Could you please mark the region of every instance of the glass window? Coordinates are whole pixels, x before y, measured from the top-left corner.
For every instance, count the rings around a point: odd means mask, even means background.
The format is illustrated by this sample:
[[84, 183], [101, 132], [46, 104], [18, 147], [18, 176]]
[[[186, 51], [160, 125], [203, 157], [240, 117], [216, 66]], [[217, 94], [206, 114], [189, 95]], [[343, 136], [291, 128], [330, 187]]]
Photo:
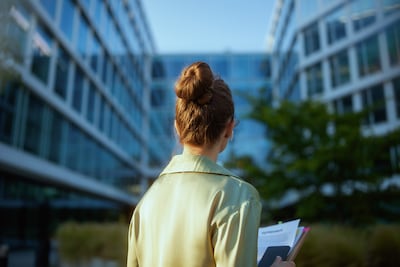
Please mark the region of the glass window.
[[377, 10], [376, 1], [374, 0], [354, 0], [351, 4], [351, 16], [350, 16], [352, 21], [354, 30], [358, 31], [374, 23], [376, 19], [376, 8]]
[[384, 11], [385, 15], [394, 14], [398, 13], [400, 10], [400, 1], [398, 0], [383, 0], [384, 7]]
[[31, 16], [26, 7], [20, 2], [12, 3], [12, 6], [9, 11], [10, 19], [9, 23], [5, 21], [6, 25], [5, 27], [2, 25], [6, 31], [0, 30], [1, 48], [2, 52], [6, 51], [5, 52], [7, 57], [9, 52], [13, 60], [22, 63], [25, 56], [25, 50], [27, 43], [27, 39], [28, 33], [30, 26], [30, 20]]
[[94, 36], [92, 44], [90, 51], [89, 58], [90, 56], [90, 65], [94, 73], [97, 73], [99, 69], [99, 62], [101, 50], [100, 43], [97, 37], [95, 36]]
[[319, 33], [318, 28], [318, 24], [316, 23], [308, 27], [304, 30], [304, 39], [305, 55], [308, 55], [317, 51], [320, 49]]
[[331, 83], [333, 88], [349, 82], [350, 78], [350, 72], [348, 56], [347, 50], [343, 50], [329, 59], [330, 70], [331, 74]]
[[296, 1], [296, 5], [299, 9], [299, 13], [300, 11], [299, 17], [306, 19], [311, 17], [316, 14], [317, 14], [318, 8], [317, 1], [303, 0], [298, 0]]
[[95, 110], [96, 92], [96, 88], [94, 84], [92, 82], [89, 87], [89, 90], [87, 102], [87, 112], [86, 114], [87, 120], [91, 122], [92, 123], [94, 123], [95, 114], [96, 110]]
[[81, 112], [82, 104], [83, 91], [84, 81], [84, 77], [82, 71], [79, 67], [76, 66], [75, 73], [73, 90], [73, 94], [72, 103], [73, 107], [76, 111]]
[[378, 41], [377, 36], [374, 36], [360, 43], [356, 46], [358, 65], [359, 72], [360, 76], [364, 76], [378, 71], [381, 69], [380, 60]]
[[307, 88], [308, 96], [312, 96], [323, 92], [323, 86], [322, 71], [322, 67], [321, 63], [318, 63], [306, 69]]
[[52, 119], [50, 127], [50, 131], [49, 146], [50, 147], [49, 152], [48, 158], [52, 161], [57, 163], [61, 163], [61, 158], [62, 148], [65, 144], [66, 140], [64, 140], [66, 128], [66, 122], [62, 116], [57, 112], [55, 110], [51, 110], [52, 112]]
[[43, 102], [39, 98], [32, 94], [30, 94], [29, 99], [27, 116], [26, 121], [25, 133], [24, 144], [24, 149], [35, 154], [39, 154], [40, 147], [41, 141], [42, 126], [43, 122], [44, 106]]
[[81, 15], [80, 18], [79, 22], [78, 37], [76, 43], [76, 49], [83, 59], [86, 59], [87, 55], [87, 39], [89, 32], [88, 22], [87, 21], [85, 17]]
[[48, 30], [38, 23], [35, 31], [33, 35], [33, 56], [31, 68], [32, 73], [43, 82], [47, 84], [49, 72], [50, 59], [52, 52], [52, 44], [53, 40]]
[[15, 119], [17, 108], [17, 95], [19, 91], [16, 83], [10, 82], [6, 82], [0, 81], [1, 90], [0, 97], [0, 141], [5, 142], [11, 145], [13, 136], [14, 126], [16, 122], [16, 117]]
[[372, 124], [387, 121], [386, 106], [384, 94], [382, 83], [378, 85], [374, 86], [363, 91], [362, 93], [363, 109], [370, 109], [364, 122], [364, 123], [368, 124]]
[[334, 101], [335, 112], [339, 114], [345, 114], [343, 113], [353, 112], [353, 106], [352, 97], [353, 96], [349, 95], [342, 98], [338, 99]]
[[[108, 56], [106, 55], [108, 54], [104, 54], [102, 70], [102, 80], [105, 85], [107, 82], [107, 78], [108, 78], [107, 76], [109, 67], [111, 63], [110, 64], [110, 60]], [[109, 86], [105, 87], [108, 88], [108, 87]]]
[[99, 108], [98, 125], [98, 129], [103, 132], [105, 129], [104, 121], [105, 113], [105, 102], [104, 98], [100, 96], [99, 101]]
[[240, 56], [234, 56], [232, 60], [231, 69], [231, 77], [234, 79], [240, 79], [244, 78], [249, 77], [249, 62], [247, 58]]
[[331, 44], [346, 37], [346, 16], [344, 13], [344, 7], [340, 7], [340, 9], [338, 9], [328, 16], [326, 22], [327, 34], [328, 44]]
[[47, 13], [53, 20], [55, 19], [56, 11], [56, 6], [58, 1], [52, 0], [40, 0], [41, 6], [45, 9]]
[[73, 29], [74, 11], [74, 5], [72, 1], [73, 0], [63, 0], [62, 3], [62, 8], [60, 24], [61, 30], [70, 41], [72, 40]]
[[396, 65], [400, 63], [400, 21], [398, 21], [386, 28], [386, 33], [388, 52], [391, 66], [392, 65]]
[[74, 170], [78, 170], [82, 156], [81, 153], [82, 152], [80, 148], [82, 143], [81, 141], [82, 135], [79, 129], [74, 125], [70, 123], [68, 125], [67, 139], [66, 152], [66, 166], [71, 169]]
[[86, 9], [87, 12], [89, 12], [90, 8], [91, 0], [80, 0], [80, 2], [83, 8]]
[[66, 98], [68, 85], [68, 76], [70, 63], [70, 59], [69, 56], [65, 50], [61, 47], [59, 47], [58, 52], [58, 56], [56, 66], [56, 73], [54, 86], [54, 90], [56, 94], [60, 96], [64, 99]]
[[399, 77], [393, 80], [393, 87], [395, 100], [395, 104], [396, 108], [397, 118], [400, 118], [400, 77]]
[[101, 24], [101, 16], [103, 7], [102, 6], [104, 5], [103, 0], [92, 0], [94, 1], [92, 4], [92, 8], [90, 9], [92, 18], [95, 22], [95, 26], [96, 25], [99, 27]]

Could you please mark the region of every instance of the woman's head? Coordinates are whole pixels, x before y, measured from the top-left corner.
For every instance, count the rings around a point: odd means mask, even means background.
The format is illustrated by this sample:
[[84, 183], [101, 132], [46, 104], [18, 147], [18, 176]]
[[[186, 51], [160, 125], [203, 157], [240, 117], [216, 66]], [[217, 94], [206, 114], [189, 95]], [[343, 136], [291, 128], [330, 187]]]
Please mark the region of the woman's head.
[[213, 74], [208, 64], [203, 62], [196, 62], [185, 68], [182, 72], [175, 85], [175, 91], [177, 96], [176, 107], [176, 125], [179, 135], [180, 142], [183, 144], [188, 144], [200, 146], [214, 144], [225, 130], [227, 123], [232, 122], [234, 115], [234, 106], [230, 89], [222, 79], [216, 79]]

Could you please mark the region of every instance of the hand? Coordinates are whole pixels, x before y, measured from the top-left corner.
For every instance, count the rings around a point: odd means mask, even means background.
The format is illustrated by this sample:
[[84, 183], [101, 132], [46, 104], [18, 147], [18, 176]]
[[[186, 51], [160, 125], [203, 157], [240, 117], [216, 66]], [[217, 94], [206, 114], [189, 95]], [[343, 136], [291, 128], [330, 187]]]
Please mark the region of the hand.
[[294, 267], [297, 265], [292, 261], [282, 261], [282, 258], [279, 256], [277, 256], [274, 262], [271, 266], [272, 267]]

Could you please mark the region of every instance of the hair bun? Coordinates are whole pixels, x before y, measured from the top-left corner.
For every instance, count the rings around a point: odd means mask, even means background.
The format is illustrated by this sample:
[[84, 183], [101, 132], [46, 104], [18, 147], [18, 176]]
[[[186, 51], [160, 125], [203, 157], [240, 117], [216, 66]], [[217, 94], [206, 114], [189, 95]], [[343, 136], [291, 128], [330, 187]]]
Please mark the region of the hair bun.
[[181, 75], [177, 81], [175, 85], [175, 92], [178, 98], [188, 101], [192, 101], [202, 105], [209, 103], [211, 100], [213, 95], [212, 90], [212, 86], [214, 79], [211, 69], [207, 63], [201, 62], [195, 62], [183, 70]]

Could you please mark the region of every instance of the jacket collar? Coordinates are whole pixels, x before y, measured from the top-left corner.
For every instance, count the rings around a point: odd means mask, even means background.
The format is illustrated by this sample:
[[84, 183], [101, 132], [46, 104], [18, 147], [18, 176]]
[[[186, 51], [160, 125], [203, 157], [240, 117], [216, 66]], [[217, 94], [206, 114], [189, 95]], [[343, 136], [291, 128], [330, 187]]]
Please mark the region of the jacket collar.
[[217, 164], [206, 156], [196, 155], [191, 154], [187, 152], [183, 152], [182, 154], [174, 156], [166, 167], [159, 176], [161, 176], [166, 174], [191, 172], [212, 174], [223, 175], [231, 176], [239, 178], [239, 177], [228, 170]]

